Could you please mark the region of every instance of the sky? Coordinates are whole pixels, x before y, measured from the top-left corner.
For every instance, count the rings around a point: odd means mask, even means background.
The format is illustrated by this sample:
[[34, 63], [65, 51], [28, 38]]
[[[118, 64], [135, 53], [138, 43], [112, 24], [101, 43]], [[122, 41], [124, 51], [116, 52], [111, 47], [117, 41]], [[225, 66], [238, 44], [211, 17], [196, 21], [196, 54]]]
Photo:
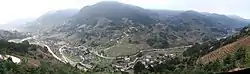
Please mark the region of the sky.
[[230, 15], [237, 15], [244, 18], [250, 19], [250, 0], [0, 0], [0, 24], [7, 23], [14, 20], [21, 19], [26, 18], [24, 19], [31, 18], [36, 18], [49, 11], [59, 10], [72, 8], [79, 9], [87, 5], [92, 5], [98, 2], [103, 1], [116, 1], [137, 6], [148, 9], [158, 9], [179, 10], [193, 10], [201, 12], [206, 12], [223, 14]]

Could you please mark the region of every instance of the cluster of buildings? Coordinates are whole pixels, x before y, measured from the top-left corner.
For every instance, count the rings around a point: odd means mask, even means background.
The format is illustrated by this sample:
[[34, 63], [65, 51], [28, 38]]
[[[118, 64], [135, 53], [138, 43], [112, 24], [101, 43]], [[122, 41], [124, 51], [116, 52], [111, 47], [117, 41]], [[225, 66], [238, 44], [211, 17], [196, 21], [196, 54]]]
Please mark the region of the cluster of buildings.
[[144, 64], [145, 68], [149, 68], [150, 66], [152, 67], [158, 64], [159, 64], [163, 63], [166, 59], [175, 57], [177, 55], [175, 54], [164, 54], [150, 55], [146, 55], [148, 54], [144, 55], [141, 57], [128, 57], [130, 56], [117, 57], [116, 60], [113, 61], [112, 67], [114, 67], [116, 71], [125, 71], [133, 69], [134, 65], [139, 61], [143, 63], [141, 64]]

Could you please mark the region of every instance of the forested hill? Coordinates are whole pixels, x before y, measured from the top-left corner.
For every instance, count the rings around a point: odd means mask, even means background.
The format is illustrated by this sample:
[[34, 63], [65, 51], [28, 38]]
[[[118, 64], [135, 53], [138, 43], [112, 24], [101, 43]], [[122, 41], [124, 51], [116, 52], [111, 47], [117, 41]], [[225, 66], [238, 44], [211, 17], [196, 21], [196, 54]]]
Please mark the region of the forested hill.
[[28, 35], [15, 31], [11, 31], [3, 30], [0, 29], [0, 40], [6, 40], [20, 38], [24, 38], [28, 36]]
[[[249, 23], [249, 22], [238, 20], [233, 19], [225, 15], [210, 13], [205, 13], [194, 11], [182, 11], [160, 10], [153, 10], [142, 8], [137, 6], [110, 1], [105, 2], [100, 2], [93, 5], [88, 6], [84, 7], [78, 11], [69, 11], [67, 10], [51, 14], [46, 14], [42, 16], [35, 21], [30, 24], [30, 27], [26, 27], [25, 31], [26, 30], [30, 30], [30, 32], [34, 32], [39, 31], [39, 34], [58, 36], [59, 39], [66, 39], [76, 43], [92, 46], [103, 48], [110, 46], [114, 46], [118, 43], [113, 43], [122, 40], [131, 40], [136, 42], [140, 44], [133, 44], [136, 46], [130, 48], [136, 48], [135, 51], [139, 51], [136, 47], [144, 47], [139, 49], [167, 48], [185, 45], [189, 45], [195, 42], [202, 42], [208, 40], [212, 38], [222, 37], [230, 35], [235, 28], [243, 27]], [[121, 51], [121, 49], [114, 49], [115, 51]], [[62, 13], [69, 16], [61, 16]], [[128, 48], [124, 48], [124, 50], [128, 50]], [[31, 26], [36, 27], [35, 29]], [[128, 55], [127, 53], [123, 55]], [[60, 17], [57, 16], [60, 15]], [[120, 53], [116, 52], [114, 53]]]
[[144, 65], [139, 62], [134, 66], [134, 70], [139, 73], [150, 73], [154, 72], [159, 73], [173, 73], [180, 74], [184, 73], [193, 74], [207, 74], [220, 73], [231, 72], [248, 68], [250, 67], [250, 59], [249, 61], [250, 55], [250, 45], [249, 47], [250, 41], [250, 28], [248, 27], [244, 27], [240, 32], [226, 38], [225, 39], [210, 41], [200, 44], [198, 44], [198, 43], [191, 47], [186, 50], [183, 54], [183, 56], [176, 57], [167, 59], [165, 62], [152, 67], [153, 66], [149, 66], [149, 68], [143, 68]]
[[183, 53], [185, 57], [186, 56], [190, 56], [199, 57], [204, 56], [204, 55], [217, 49], [226, 45], [239, 41], [242, 39], [244, 39], [248, 38], [248, 37], [250, 34], [249, 28], [248, 26], [243, 28], [240, 31], [240, 32], [234, 34], [226, 38], [218, 40], [214, 40], [205, 42], [201, 44], [197, 43], [192, 47], [188, 49]]
[[[245, 26], [250, 23], [248, 20], [242, 18], [230, 17], [226, 15], [211, 13], [206, 13], [189, 10], [185, 11], [155, 10], [147, 9], [132, 5], [110, 1], [105, 1], [84, 7], [79, 10], [63, 10], [45, 14], [34, 21], [26, 24], [28, 25], [23, 29], [37, 37], [36, 41], [49, 45], [53, 48], [56, 48], [51, 50], [59, 55], [63, 55], [63, 54], [73, 60], [77, 59], [77, 62], [86, 63], [98, 68], [97, 71], [106, 71], [113, 72], [113, 69], [117, 68], [117, 71], [121, 71], [134, 69], [135, 73], [143, 72], [141, 74], [152, 73], [162, 73], [166, 74], [168, 73], [179, 74], [192, 73], [190, 74], [199, 73], [197, 74], [210, 73], [227, 72], [234, 68], [241, 68], [248, 67], [247, 57], [248, 51], [247, 51], [250, 38], [249, 36], [250, 32], [248, 27], [243, 28], [240, 32], [233, 35], [234, 30]], [[4, 42], [2, 44], [3, 46], [0, 52], [22, 58], [28, 60], [26, 64], [18, 64], [14, 68], [3, 67], [4, 73], [13, 70], [16, 74], [21, 70], [25, 70], [22, 72], [38, 72], [40, 73], [45, 72], [62, 74], [65, 73], [80, 73], [80, 71], [74, 68], [64, 64], [53, 58], [51, 54], [44, 47], [33, 45], [31, 45], [27, 42], [19, 44]], [[122, 61], [116, 59], [108, 64], [105, 61], [105, 66], [100, 68], [99, 69], [96, 63], [104, 65], [98, 61], [103, 62], [99, 57], [110, 57], [114, 58], [126, 55], [130, 55], [137, 54], [137, 52], [147, 51], [147, 50], [155, 52], [151, 54], [145, 53], [145, 56], [124, 56]], [[13, 38], [11, 33], [5, 31], [0, 33], [0, 39], [3, 38]], [[77, 47], [83, 46], [87, 48], [86, 51], [77, 49], [82, 49]], [[61, 50], [57, 51], [61, 45], [68, 48], [61, 48], [63, 52], [61, 54]], [[136, 62], [145, 60], [151, 64], [146, 64], [142, 62]], [[171, 51], [176, 51], [179, 53], [168, 53]], [[25, 66], [30, 65], [29, 60], [34, 67]], [[185, 46], [194, 45], [189, 48], [185, 47]], [[167, 55], [176, 55], [177, 56], [170, 57]], [[160, 59], [157, 57], [164, 57], [164, 59]], [[98, 63], [94, 58], [97, 57]], [[154, 57], [147, 57], [149, 56], [156, 56]], [[179, 49], [178, 47], [184, 47]], [[91, 50], [88, 53], [87, 50]]]
[[[0, 74], [81, 74], [82, 72], [78, 69], [68, 64], [65, 64], [55, 59], [52, 55], [48, 53], [47, 49], [44, 47], [39, 46], [35, 45], [31, 45], [26, 41], [25, 41], [22, 43], [13, 43], [2, 40], [0, 40], [0, 56], [1, 54], [0, 63]], [[8, 55], [13, 56], [18, 58], [21, 59], [21, 62], [17, 64], [12, 61], [15, 59], [11, 58], [7, 59], [7, 60], [2, 58], [7, 56]]]

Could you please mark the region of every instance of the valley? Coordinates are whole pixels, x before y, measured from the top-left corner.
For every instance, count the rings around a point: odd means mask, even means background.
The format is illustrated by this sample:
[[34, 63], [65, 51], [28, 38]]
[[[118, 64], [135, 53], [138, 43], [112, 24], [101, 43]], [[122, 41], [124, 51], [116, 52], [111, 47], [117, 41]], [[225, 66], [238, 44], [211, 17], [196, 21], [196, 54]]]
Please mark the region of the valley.
[[[121, 73], [136, 74], [156, 74], [160, 73], [167, 74], [210, 74], [234, 71], [250, 67], [249, 55], [250, 29], [250, 21], [244, 18], [222, 14], [204, 12], [200, 12], [192, 10], [179, 11], [175, 10], [162, 10], [148, 9], [129, 4], [112, 1], [104, 1], [83, 7], [80, 9], [67, 9], [55, 11], [50, 11], [32, 21], [26, 23], [21, 27], [15, 27], [18, 31], [13, 30], [13, 31], [0, 30], [0, 65], [0, 73], [5, 72], [11, 74], [13, 67], [13, 73], [27, 74], [28, 72], [38, 74], [42, 74], [46, 72], [45, 74], [94, 74], [98, 73], [105, 74]], [[21, 60], [21, 63], [12, 64], [16, 61], [5, 59], [9, 57]]]
[[[77, 66], [79, 69], [83, 69], [85, 70], [94, 68], [94, 66], [101, 60], [97, 60], [100, 58], [104, 60], [119, 61], [121, 61], [126, 62], [126, 65], [124, 65], [125, 63], [121, 64], [113, 61], [112, 66], [113, 64], [115, 69], [117, 67], [118, 72], [119, 71], [124, 71], [132, 69], [132, 68], [137, 61], [147, 61], [153, 62], [158, 61], [164, 61], [162, 60], [153, 60], [155, 58], [160, 54], [164, 54], [165, 57], [170, 56], [174, 56], [179, 55], [187, 48], [192, 46], [192, 45], [176, 47], [163, 49], [155, 49], [141, 50], [135, 53], [132, 53], [128, 55], [126, 55], [114, 57], [105, 56], [105, 53], [102, 52], [112, 48], [113, 47], [110, 47], [102, 49], [97, 49], [89, 47], [83, 46], [85, 45], [80, 46], [70, 45], [70, 44], [63, 41], [49, 40], [51, 41], [42, 41], [47, 39], [41, 39], [37, 37], [42, 37], [40, 36], [32, 36], [34, 37], [29, 37], [22, 39], [12, 39], [7, 41], [17, 43], [21, 43], [24, 41], [29, 41], [30, 44], [33, 44], [41, 46], [46, 48], [50, 54], [52, 54], [53, 57], [60, 61], [64, 63], [69, 63], [73, 66]], [[151, 57], [151, 58], [145, 58], [147, 57]], [[152, 60], [150, 61], [149, 59], [150, 59]], [[119, 43], [121, 42], [116, 42]], [[77, 60], [79, 61], [74, 61]]]

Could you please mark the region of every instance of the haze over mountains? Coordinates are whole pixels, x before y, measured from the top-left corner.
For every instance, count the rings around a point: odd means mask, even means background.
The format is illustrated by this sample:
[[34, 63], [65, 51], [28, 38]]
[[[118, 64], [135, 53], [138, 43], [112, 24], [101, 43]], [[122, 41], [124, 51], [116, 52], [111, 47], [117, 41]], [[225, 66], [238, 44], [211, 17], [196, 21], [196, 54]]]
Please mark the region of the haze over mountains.
[[24, 28], [25, 24], [29, 22], [34, 21], [35, 18], [28, 18], [26, 19], [18, 19], [4, 24], [0, 24], [0, 29], [9, 30], [21, 30], [19, 29]]
[[[79, 21], [76, 19], [86, 18], [101, 17], [105, 17], [112, 20], [121, 20], [121, 18], [127, 18], [133, 20], [137, 22], [137, 21], [143, 24], [145, 23], [142, 22], [146, 22], [145, 24], [156, 23], [153, 21], [162, 20], [158, 18], [161, 17], [164, 19], [170, 18], [171, 17], [180, 15], [180, 13], [184, 14], [186, 13], [192, 15], [201, 16], [207, 16], [207, 18], [215, 18], [220, 19], [216, 21], [219, 22], [223, 22], [232, 20], [235, 21], [244, 21], [248, 20], [237, 16], [227, 16], [218, 14], [206, 13], [200, 13], [195, 11], [180, 11], [162, 10], [152, 10], [144, 9], [139, 7], [126, 4], [124, 4], [117, 2], [109, 1], [105, 1], [107, 2], [101, 2], [91, 6], [87, 6], [83, 8], [78, 12], [79, 11], [74, 9], [62, 10], [60, 11], [47, 13], [42, 16], [36, 20], [43, 19], [41, 18], [48, 20], [53, 18], [49, 18], [49, 16], [57, 16], [62, 15], [60, 16], [61, 18], [59, 19], [58, 17], [54, 17], [54, 19], [56, 19], [62, 20], [63, 17], [67, 17], [75, 15], [77, 17], [67, 18], [70, 19], [76, 18], [74, 19], [80, 23], [85, 21], [83, 20]], [[236, 25], [239, 23], [231, 23], [233, 24], [229, 24], [229, 26], [242, 27], [242, 25]], [[137, 18], [141, 18], [141, 17], [145, 19], [145, 21], [141, 21]], [[55, 23], [59, 22], [63, 22], [61, 21], [54, 21]], [[38, 22], [47, 22], [45, 21], [36, 21]], [[245, 22], [240, 22], [241, 24], [245, 24]], [[113, 12], [113, 10], [117, 10], [117, 12]], [[209, 20], [214, 21], [216, 20], [211, 20], [211, 19]], [[118, 13], [120, 14], [122, 15], [118, 15]], [[76, 14], [74, 13], [79, 12]], [[51, 24], [51, 23], [47, 23], [49, 24]], [[233, 20], [236, 19], [238, 20]], [[226, 23], [221, 23], [224, 24]], [[186, 12], [184, 13], [182, 12]], [[87, 22], [89, 22], [88, 20]], [[111, 15], [112, 14], [114, 15]], [[136, 16], [133, 16], [134, 15]], [[45, 17], [46, 16], [48, 17]], [[164, 17], [166, 18], [163, 18]], [[229, 17], [231, 18], [228, 18]], [[148, 23], [149, 22], [151, 23]]]
[[[249, 20], [236, 16], [228, 16], [219, 14], [193, 11], [192, 10], [186, 11], [157, 10], [144, 9], [140, 7], [122, 3], [110, 1], [104, 1], [93, 5], [84, 7], [79, 10], [73, 9], [69, 9], [57, 11], [49, 12], [45, 14], [33, 21], [27, 23], [21, 27], [19, 29], [25, 32], [30, 32], [36, 35], [41, 35], [55, 38], [61, 40], [66, 40], [70, 43], [77, 44], [83, 44], [89, 47], [102, 48], [113, 47], [109, 49], [111, 50], [104, 52], [111, 56], [127, 55], [133, 52], [141, 50], [156, 49], [161, 49], [179, 46], [186, 45], [191, 45], [194, 43], [202, 43], [209, 40], [218, 39], [231, 35], [235, 29], [241, 28], [245, 26], [250, 23]], [[109, 52], [114, 52], [119, 54], [112, 54]]]
[[[23, 22], [19, 22], [20, 26], [13, 26], [24, 33], [15, 32], [17, 31], [12, 32], [0, 30], [0, 39], [6, 40], [18, 38], [25, 38], [20, 40], [22, 43], [28, 47], [34, 47], [33, 51], [27, 50], [26, 54], [33, 55], [27, 59], [32, 58], [39, 62], [40, 67], [40, 61], [48, 61], [54, 56], [53, 63], [61, 62], [68, 63], [76, 68], [67, 67], [65, 64], [65, 69], [75, 70], [75, 68], [92, 70], [99, 72], [103, 72], [107, 67], [109, 72], [133, 70], [136, 72], [139, 68], [140, 71], [161, 72], [177, 72], [175, 73], [183, 72], [185, 73], [192, 70], [193, 73], [204, 71], [214, 71], [218, 72], [231, 70], [231, 68], [240, 67], [247, 67], [243, 64], [234, 64], [241, 62], [243, 58], [237, 56], [237, 60], [234, 56], [230, 62], [231, 63], [223, 63], [224, 67], [214, 70], [213, 66], [218, 66], [217, 63], [210, 63], [206, 65], [206, 60], [213, 62], [218, 59], [225, 57], [231, 54], [240, 55], [236, 51], [240, 47], [232, 48], [242, 44], [237, 42], [246, 42], [241, 46], [248, 44], [250, 32], [247, 26], [250, 24], [250, 20], [233, 15], [226, 15], [211, 13], [192, 11], [194, 10], [185, 11], [157, 10], [145, 9], [137, 6], [110, 1], [105, 1], [81, 8], [80, 10], [74, 9], [69, 9], [49, 12], [36, 19], [33, 21], [23, 24]], [[46, 70], [48, 64], [45, 63], [45, 67], [41, 65], [42, 68], [37, 70]], [[60, 67], [61, 63], [59, 63], [53, 68]], [[38, 46], [29, 46], [29, 42], [34, 45], [40, 45]], [[19, 45], [19, 43], [13, 43], [12, 46]], [[202, 64], [205, 63], [204, 65], [197, 65], [197, 61]], [[221, 55], [219, 55], [221, 51], [226, 52]], [[20, 48], [16, 47], [14, 49], [19, 51]], [[203, 55], [208, 55], [202, 59]], [[9, 44], [6, 41], [2, 43]], [[229, 48], [224, 51], [223, 48]], [[218, 57], [214, 58], [212, 57], [217, 55]], [[17, 53], [22, 55], [23, 58], [23, 53]], [[36, 53], [42, 54], [38, 56]], [[240, 31], [235, 33], [235, 30]]]
[[[37, 31], [45, 30], [45, 31], [50, 33], [63, 35], [67, 38], [78, 40], [81, 38], [85, 40], [89, 40], [91, 41], [97, 39], [104, 38], [104, 40], [109, 39], [117, 38], [122, 36], [125, 31], [131, 30], [132, 26], [138, 30], [134, 33], [129, 33], [133, 36], [129, 37], [133, 39], [135, 34], [144, 38], [136, 38], [138, 39], [142, 39], [137, 41], [148, 41], [145, 38], [151, 38], [155, 35], [156, 36], [164, 34], [161, 38], [171, 44], [176, 41], [180, 42], [180, 44], [188, 44], [188, 42], [192, 43], [193, 42], [202, 41], [203, 38], [210, 37], [217, 38], [215, 37], [220, 37], [225, 35], [230, 34], [233, 29], [243, 27], [247, 25], [249, 21], [242, 18], [229, 17], [225, 15], [216, 14], [212, 13], [202, 13], [194, 11], [182, 11], [160, 10], [150, 10], [135, 6], [121, 3], [117, 2], [108, 1], [106, 2], [101, 2], [94, 5], [83, 7], [80, 11], [74, 10], [65, 10], [43, 15], [35, 21], [28, 24], [31, 26], [26, 27], [26, 30]], [[172, 45], [180, 45], [178, 43]]]

